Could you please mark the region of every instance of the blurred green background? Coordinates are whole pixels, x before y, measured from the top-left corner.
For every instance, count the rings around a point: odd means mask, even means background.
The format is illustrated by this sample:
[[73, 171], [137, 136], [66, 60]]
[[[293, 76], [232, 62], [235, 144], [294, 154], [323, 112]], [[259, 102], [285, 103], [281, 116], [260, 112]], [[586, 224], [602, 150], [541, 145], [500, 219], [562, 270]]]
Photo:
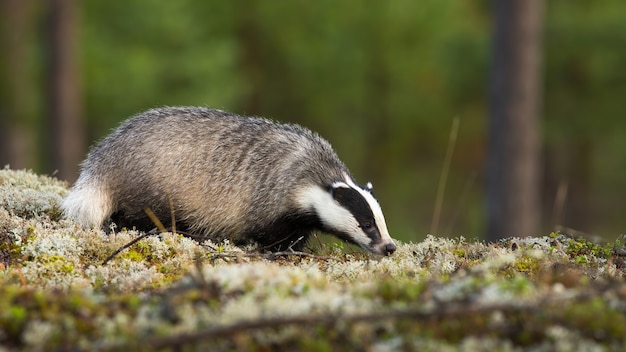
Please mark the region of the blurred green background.
[[[394, 238], [417, 241], [429, 232], [437, 188], [453, 118], [459, 117], [460, 128], [447, 185], [439, 235], [481, 237], [485, 227], [484, 184], [487, 99], [492, 33], [492, 5], [491, 1], [411, 0], [376, 1], [261, 1], [141, 0], [125, 1], [93, 0], [78, 2], [77, 47], [81, 116], [85, 117], [86, 143], [83, 152], [125, 118], [149, 108], [168, 105], [199, 105], [302, 124], [316, 131], [330, 141], [359, 182], [372, 181]], [[542, 222], [545, 233], [559, 224], [612, 239], [624, 231], [626, 220], [623, 213], [626, 178], [626, 2], [617, 0], [597, 1], [554, 0], [546, 2], [544, 30], [542, 134], [543, 140]], [[45, 70], [49, 57], [45, 1], [27, 1], [23, 22], [3, 25], [5, 37], [19, 30], [24, 59], [15, 64], [2, 54], [3, 75], [0, 79], [0, 113], [5, 125], [17, 125], [23, 142], [21, 158], [1, 162], [50, 174], [56, 169], [46, 163], [45, 120], [49, 101]], [[555, 217], [554, 202], [558, 188], [566, 192], [565, 206]], [[7, 79], [17, 64], [19, 80]], [[16, 90], [28, 99], [14, 97]]]

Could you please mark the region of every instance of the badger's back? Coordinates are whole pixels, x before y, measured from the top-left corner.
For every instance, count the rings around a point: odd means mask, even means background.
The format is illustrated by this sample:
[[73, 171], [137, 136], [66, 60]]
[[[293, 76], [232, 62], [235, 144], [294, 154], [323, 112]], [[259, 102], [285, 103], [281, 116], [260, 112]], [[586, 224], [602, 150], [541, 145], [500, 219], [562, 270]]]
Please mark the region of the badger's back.
[[94, 147], [83, 164], [80, 177], [64, 204], [66, 214], [77, 219], [85, 226], [101, 226], [107, 218], [112, 217], [123, 225], [154, 226], [143, 211], [147, 206], [165, 223], [170, 219], [172, 209], [178, 225], [183, 223], [190, 231], [201, 233], [215, 239], [245, 236], [271, 226], [281, 220], [298, 217], [294, 191], [310, 184], [329, 185], [336, 180], [343, 179], [349, 173], [327, 142], [309, 130], [296, 125], [279, 124], [265, 119], [238, 116], [221, 111], [202, 108], [162, 108], [147, 111], [128, 120]]

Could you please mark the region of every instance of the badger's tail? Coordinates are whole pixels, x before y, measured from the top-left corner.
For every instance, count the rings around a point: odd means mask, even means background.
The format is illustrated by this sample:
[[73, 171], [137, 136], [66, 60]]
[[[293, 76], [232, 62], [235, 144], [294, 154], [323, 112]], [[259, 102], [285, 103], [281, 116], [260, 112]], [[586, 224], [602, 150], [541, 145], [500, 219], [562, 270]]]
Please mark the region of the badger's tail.
[[63, 201], [62, 206], [65, 217], [75, 220], [85, 228], [99, 228], [110, 215], [113, 207], [110, 195], [106, 188], [99, 183], [92, 180], [86, 181], [81, 177], [76, 183], [71, 192]]

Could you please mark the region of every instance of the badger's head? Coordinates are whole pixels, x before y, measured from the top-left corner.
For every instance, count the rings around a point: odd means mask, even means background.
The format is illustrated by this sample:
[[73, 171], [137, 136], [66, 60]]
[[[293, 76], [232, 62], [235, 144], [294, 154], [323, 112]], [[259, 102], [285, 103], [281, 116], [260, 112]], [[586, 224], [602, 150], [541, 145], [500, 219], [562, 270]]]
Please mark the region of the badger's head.
[[299, 193], [298, 200], [300, 205], [309, 212], [313, 212], [321, 223], [322, 230], [349, 242], [353, 243], [370, 252], [382, 255], [390, 255], [395, 252], [396, 246], [389, 234], [381, 208], [378, 202], [372, 194], [372, 186], [369, 182], [366, 187], [360, 187], [346, 174], [344, 180], [335, 182], [326, 187], [316, 186], [310, 186]]

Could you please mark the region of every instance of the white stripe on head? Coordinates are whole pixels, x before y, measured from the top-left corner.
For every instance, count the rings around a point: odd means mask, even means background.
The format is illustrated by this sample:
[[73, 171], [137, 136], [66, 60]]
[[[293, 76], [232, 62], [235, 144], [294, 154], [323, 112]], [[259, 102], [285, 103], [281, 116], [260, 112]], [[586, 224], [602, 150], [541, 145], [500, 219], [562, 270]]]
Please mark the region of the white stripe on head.
[[[300, 207], [314, 211], [319, 217], [323, 224], [329, 228], [334, 229], [342, 233], [349, 234], [355, 242], [365, 245], [369, 244], [371, 240], [366, 234], [362, 232], [357, 221], [351, 212], [336, 202], [329, 191], [316, 185], [312, 185], [298, 192], [296, 201]], [[340, 182], [333, 184], [333, 187], [341, 187], [352, 188], [347, 184]]]
[[[318, 185], [310, 185], [299, 190], [295, 198], [298, 207], [303, 211], [308, 211], [316, 214], [322, 223], [323, 227], [337, 235], [341, 238], [348, 239], [363, 248], [371, 252], [383, 255], [389, 255], [395, 251], [396, 247], [388, 232], [385, 220], [380, 205], [370, 192], [355, 184], [355, 182], [345, 173], [345, 181], [338, 181], [332, 184], [333, 191]], [[374, 232], [366, 230], [366, 222], [373, 220], [376, 226], [376, 238]], [[352, 199], [356, 194], [362, 197], [362, 200]], [[341, 204], [347, 202], [356, 201], [356, 204]], [[362, 224], [358, 221], [367, 221]], [[367, 211], [362, 206], [367, 206]], [[347, 194], [345, 190], [350, 190]], [[352, 209], [352, 205], [357, 207]], [[368, 217], [373, 215], [373, 219]]]
[[[369, 205], [371, 209], [374, 216], [375, 221], [378, 227], [381, 237], [382, 243], [387, 243], [392, 241], [387, 228], [386, 222], [379, 203], [378, 202], [369, 191], [365, 190], [359, 186], [355, 184], [352, 180], [348, 174], [343, 174], [346, 180], [346, 184], [352, 188], [356, 190], [362, 195]], [[368, 183], [368, 187], [371, 191], [371, 183]]]

